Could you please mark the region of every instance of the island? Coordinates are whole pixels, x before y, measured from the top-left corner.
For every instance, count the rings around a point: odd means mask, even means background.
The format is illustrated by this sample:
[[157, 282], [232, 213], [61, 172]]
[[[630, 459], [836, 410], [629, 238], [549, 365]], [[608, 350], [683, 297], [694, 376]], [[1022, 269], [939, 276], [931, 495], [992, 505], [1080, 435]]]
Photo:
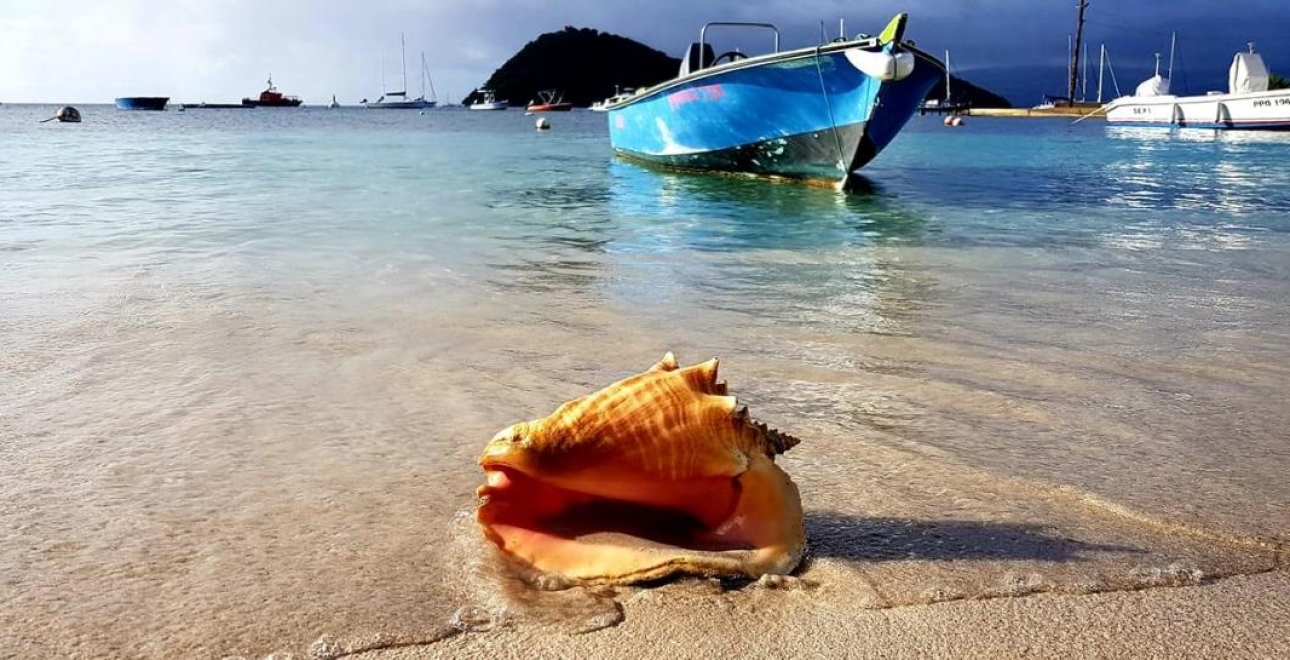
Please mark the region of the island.
[[[587, 107], [624, 89], [637, 89], [652, 86], [675, 77], [679, 72], [680, 60], [632, 39], [595, 29], [567, 26], [563, 30], [542, 34], [527, 44], [493, 73], [480, 88], [492, 90], [498, 99], [508, 99], [512, 105], [523, 105], [539, 97], [540, 92], [552, 90], [577, 107]], [[1011, 104], [1003, 97], [957, 77], [951, 79], [951, 91], [953, 104], [972, 107], [1011, 108]], [[938, 85], [927, 95], [929, 100], [944, 99], [945, 86]], [[468, 106], [483, 99], [477, 89], [462, 100], [462, 104]]]

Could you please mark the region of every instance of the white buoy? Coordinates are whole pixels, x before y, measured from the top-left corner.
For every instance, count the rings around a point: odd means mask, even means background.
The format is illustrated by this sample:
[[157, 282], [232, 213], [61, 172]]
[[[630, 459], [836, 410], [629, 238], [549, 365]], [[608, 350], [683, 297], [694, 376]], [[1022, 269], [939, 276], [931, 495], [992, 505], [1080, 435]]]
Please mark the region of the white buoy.
[[544, 117], [540, 117], [536, 122], [536, 126], [537, 130], [547, 130], [551, 128], [549, 121]]

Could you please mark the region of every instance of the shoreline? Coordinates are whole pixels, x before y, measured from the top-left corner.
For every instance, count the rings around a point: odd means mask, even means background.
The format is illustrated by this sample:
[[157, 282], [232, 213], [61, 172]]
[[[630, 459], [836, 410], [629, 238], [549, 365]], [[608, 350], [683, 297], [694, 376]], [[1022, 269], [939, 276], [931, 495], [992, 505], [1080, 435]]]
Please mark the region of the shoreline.
[[1286, 657], [1290, 652], [1290, 572], [1278, 569], [1260, 574], [1235, 576], [1196, 586], [1152, 588], [1081, 595], [1036, 594], [1023, 597], [957, 601], [873, 610], [854, 605], [841, 607], [812, 603], [808, 592], [768, 591], [766, 595], [801, 601], [788, 616], [776, 616], [780, 608], [733, 607], [719, 596], [672, 599], [666, 585], [623, 603], [624, 622], [591, 634], [556, 634], [519, 627], [500, 628], [492, 632], [451, 634], [435, 642], [339, 655], [356, 660], [416, 660], [445, 657], [546, 658], [586, 657], [635, 659], [645, 655], [674, 658], [744, 657], [915, 658], [1098, 657], [1102, 658], [1185, 657]]
[[1011, 118], [1066, 118], [1095, 117], [1104, 116], [1103, 107], [1059, 107], [1053, 108], [970, 108], [963, 113], [967, 116], [980, 117]]

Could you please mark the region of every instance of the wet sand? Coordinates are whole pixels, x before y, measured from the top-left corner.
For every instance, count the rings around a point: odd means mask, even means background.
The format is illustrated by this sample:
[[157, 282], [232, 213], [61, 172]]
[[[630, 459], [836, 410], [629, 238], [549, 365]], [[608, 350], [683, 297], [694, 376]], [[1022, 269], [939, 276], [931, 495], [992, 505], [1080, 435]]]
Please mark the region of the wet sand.
[[436, 643], [345, 655], [356, 660], [415, 660], [445, 657], [536, 658], [929, 658], [1285, 658], [1290, 651], [1290, 573], [1279, 571], [1255, 576], [1237, 577], [1201, 586], [1078, 596], [1048, 595], [922, 605], [876, 611], [855, 607], [820, 607], [804, 592], [773, 593], [771, 597], [792, 602], [793, 615], [785, 616], [777, 607], [768, 612], [752, 607], [736, 607], [720, 597], [675, 600], [665, 590], [624, 604], [625, 620], [617, 627], [593, 634], [548, 634], [520, 629], [454, 634]]

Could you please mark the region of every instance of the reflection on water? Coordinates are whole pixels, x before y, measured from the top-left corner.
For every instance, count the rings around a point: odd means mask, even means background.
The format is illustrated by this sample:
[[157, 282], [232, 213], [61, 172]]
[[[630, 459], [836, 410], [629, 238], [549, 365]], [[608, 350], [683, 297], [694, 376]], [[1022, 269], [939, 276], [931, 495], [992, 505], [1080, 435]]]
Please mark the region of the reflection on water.
[[901, 208], [899, 201], [872, 184], [866, 193], [852, 193], [738, 178], [663, 172], [616, 160], [609, 168], [612, 190], [610, 211], [617, 220], [617, 236], [607, 247], [625, 276], [612, 280], [613, 297], [636, 310], [653, 308], [698, 309], [723, 313], [725, 321], [768, 328], [790, 323], [802, 327], [820, 325], [860, 332], [897, 333], [928, 285], [926, 276], [916, 273], [896, 251], [895, 246], [920, 242], [927, 229], [924, 217]]
[[1112, 139], [1133, 140], [1151, 143], [1186, 142], [1211, 143], [1290, 145], [1290, 132], [1253, 130], [1231, 130], [1183, 129], [1160, 127], [1140, 127], [1108, 125], [1105, 134]]
[[845, 246], [920, 242], [927, 220], [900, 207], [899, 200], [883, 191], [875, 182], [853, 193], [754, 179], [660, 171], [617, 159], [609, 165], [611, 213], [638, 226], [628, 237], [614, 242], [615, 250], [630, 251], [696, 250], [701, 251], [741, 251], [751, 249], [799, 250], [839, 248]]
[[[1290, 134], [1258, 131], [1221, 131], [1107, 126], [1106, 131], [1113, 147], [1105, 167], [1107, 182], [1105, 199], [1108, 204], [1131, 208], [1156, 210], [1170, 208], [1199, 213], [1215, 211], [1236, 215], [1245, 215], [1290, 206], [1290, 172], [1282, 166], [1281, 150], [1290, 146]], [[1287, 225], [1278, 223], [1277, 229], [1285, 230]], [[1200, 224], [1208, 224], [1207, 217]]]

